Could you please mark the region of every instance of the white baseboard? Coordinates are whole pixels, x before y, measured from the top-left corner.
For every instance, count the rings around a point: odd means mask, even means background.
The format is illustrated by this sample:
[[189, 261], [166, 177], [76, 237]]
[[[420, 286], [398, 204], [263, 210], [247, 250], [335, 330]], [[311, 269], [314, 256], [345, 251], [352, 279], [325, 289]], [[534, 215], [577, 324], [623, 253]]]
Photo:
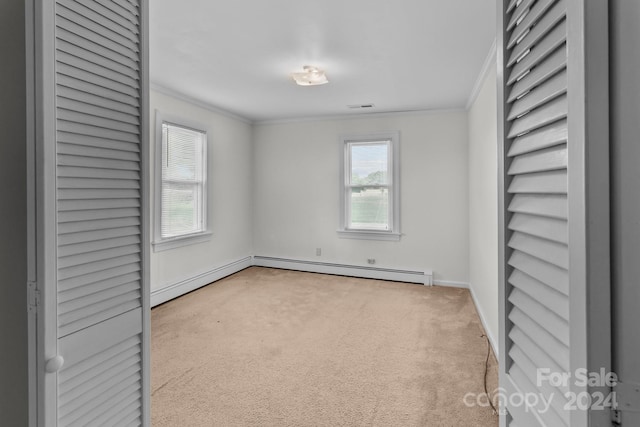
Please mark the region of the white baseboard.
[[444, 280], [434, 280], [433, 284], [437, 286], [450, 287], [469, 289], [469, 284], [465, 282], [452, 281]]
[[481, 305], [480, 305], [473, 289], [473, 287], [469, 287], [471, 296], [484, 329], [486, 333], [492, 348], [495, 357], [499, 360], [499, 344], [493, 332], [489, 327]]
[[252, 264], [252, 257], [246, 257], [182, 281], [151, 292], [151, 307], [158, 305], [187, 293], [221, 279], [251, 266]]
[[388, 269], [381, 268], [317, 262], [300, 260], [278, 258], [261, 256], [253, 256], [253, 265], [258, 266], [327, 274], [365, 278], [424, 284], [429, 285], [433, 284], [431, 271], [415, 271]]

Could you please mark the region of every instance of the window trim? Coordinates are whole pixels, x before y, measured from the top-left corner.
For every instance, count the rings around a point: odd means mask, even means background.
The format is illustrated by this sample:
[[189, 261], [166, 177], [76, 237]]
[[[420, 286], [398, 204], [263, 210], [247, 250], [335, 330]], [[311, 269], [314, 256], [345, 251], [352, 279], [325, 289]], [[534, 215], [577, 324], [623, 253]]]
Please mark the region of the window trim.
[[[338, 237], [343, 238], [370, 240], [399, 241], [401, 237], [400, 226], [400, 131], [390, 131], [377, 133], [349, 135], [340, 135], [339, 141], [341, 164], [339, 181], [340, 207]], [[381, 230], [351, 229], [347, 227], [349, 216], [350, 205], [347, 199], [349, 193], [347, 189], [347, 174], [350, 167], [349, 143], [366, 143], [369, 142], [389, 142], [390, 146], [389, 155], [389, 165], [391, 172], [388, 176], [391, 181], [388, 186], [390, 204], [389, 202], [390, 230]]]
[[[154, 175], [154, 240], [152, 244], [154, 252], [158, 252], [194, 244], [205, 242], [211, 239], [212, 234], [209, 228], [208, 219], [209, 208], [208, 203], [208, 182], [207, 178], [208, 166], [208, 132], [204, 125], [190, 121], [178, 116], [163, 113], [156, 109], [155, 138]], [[202, 199], [203, 213], [202, 211], [203, 231], [167, 238], [163, 238], [161, 234], [162, 202], [162, 146], [163, 142], [162, 127], [165, 123], [193, 130], [205, 134], [205, 140], [202, 156], [203, 162]]]

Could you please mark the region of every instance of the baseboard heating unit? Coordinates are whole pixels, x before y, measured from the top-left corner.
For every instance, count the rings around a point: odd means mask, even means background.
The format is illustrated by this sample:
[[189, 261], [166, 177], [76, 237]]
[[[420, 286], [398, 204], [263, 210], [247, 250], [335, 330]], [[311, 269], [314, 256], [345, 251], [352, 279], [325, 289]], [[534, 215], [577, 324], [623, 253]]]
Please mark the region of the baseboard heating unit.
[[421, 284], [431, 286], [433, 285], [433, 271], [420, 271], [402, 270], [373, 267], [329, 263], [289, 259], [260, 256], [254, 256], [252, 265], [256, 266], [276, 268], [309, 272], [366, 278], [395, 281]]

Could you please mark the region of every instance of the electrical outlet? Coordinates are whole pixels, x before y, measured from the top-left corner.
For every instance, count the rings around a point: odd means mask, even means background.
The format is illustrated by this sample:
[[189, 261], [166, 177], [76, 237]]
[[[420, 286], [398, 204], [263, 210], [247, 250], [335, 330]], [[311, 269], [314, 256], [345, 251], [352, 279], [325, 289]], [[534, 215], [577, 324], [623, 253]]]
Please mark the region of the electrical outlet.
[[322, 254], [322, 249], [320, 248], [316, 248], [316, 256], [321, 256]]
[[372, 265], [376, 263], [376, 260], [374, 258], [370, 258], [368, 259], [367, 260], [368, 264]]

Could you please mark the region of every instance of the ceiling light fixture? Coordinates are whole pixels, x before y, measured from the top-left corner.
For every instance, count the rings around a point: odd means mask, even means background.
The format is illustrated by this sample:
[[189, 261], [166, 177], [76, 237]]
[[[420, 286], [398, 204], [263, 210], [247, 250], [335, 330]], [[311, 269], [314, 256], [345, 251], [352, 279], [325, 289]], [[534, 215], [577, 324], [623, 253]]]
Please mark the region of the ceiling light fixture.
[[316, 67], [310, 66], [303, 66], [303, 72], [297, 72], [292, 74], [292, 77], [298, 85], [303, 86], [312, 86], [321, 85], [325, 84], [329, 82], [326, 76], [324, 71]]

